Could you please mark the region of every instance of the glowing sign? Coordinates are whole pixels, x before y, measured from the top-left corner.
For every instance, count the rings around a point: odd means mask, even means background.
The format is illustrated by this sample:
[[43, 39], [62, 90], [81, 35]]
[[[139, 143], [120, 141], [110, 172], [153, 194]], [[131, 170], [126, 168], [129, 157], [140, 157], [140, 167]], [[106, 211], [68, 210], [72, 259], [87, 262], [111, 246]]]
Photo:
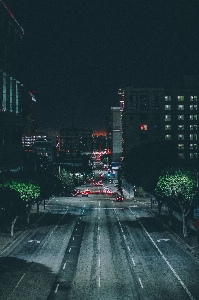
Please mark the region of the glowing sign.
[[146, 124], [140, 124], [140, 130], [148, 130], [148, 125]]

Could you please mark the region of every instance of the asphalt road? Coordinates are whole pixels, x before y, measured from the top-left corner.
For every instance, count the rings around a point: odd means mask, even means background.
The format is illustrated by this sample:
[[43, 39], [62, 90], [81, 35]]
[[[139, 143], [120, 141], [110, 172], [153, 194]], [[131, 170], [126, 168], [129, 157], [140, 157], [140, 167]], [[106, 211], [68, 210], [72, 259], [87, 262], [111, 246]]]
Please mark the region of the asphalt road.
[[89, 197], [54, 198], [49, 201], [46, 208], [46, 212], [34, 228], [32, 228], [16, 247], [5, 256], [0, 257], [0, 300], [44, 300], [59, 299], [88, 300], [145, 299], [150, 300], [161, 299], [199, 299], [199, 263], [172, 234], [156, 219], [146, 210], [146, 206], [132, 200], [127, 200], [123, 203], [117, 203], [114, 198], [103, 195], [89, 195]]

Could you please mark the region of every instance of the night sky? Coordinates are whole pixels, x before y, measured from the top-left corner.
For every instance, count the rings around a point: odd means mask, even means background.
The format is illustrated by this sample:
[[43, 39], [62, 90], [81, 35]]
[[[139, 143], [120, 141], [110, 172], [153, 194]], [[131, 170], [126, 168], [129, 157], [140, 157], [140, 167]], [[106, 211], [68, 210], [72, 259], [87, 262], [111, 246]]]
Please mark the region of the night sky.
[[138, 0], [122, 1], [106, 0], [14, 0], [20, 3], [19, 10], [13, 13], [25, 31], [24, 39], [25, 85], [27, 91], [36, 91], [35, 96], [39, 107], [40, 131], [55, 130], [61, 127], [82, 127], [97, 130], [104, 130], [106, 126], [106, 116], [112, 106], [119, 106], [117, 91], [121, 87], [132, 85], [136, 87], [164, 87], [170, 84], [174, 84], [181, 80], [185, 75], [199, 75], [199, 1], [167, 0]]

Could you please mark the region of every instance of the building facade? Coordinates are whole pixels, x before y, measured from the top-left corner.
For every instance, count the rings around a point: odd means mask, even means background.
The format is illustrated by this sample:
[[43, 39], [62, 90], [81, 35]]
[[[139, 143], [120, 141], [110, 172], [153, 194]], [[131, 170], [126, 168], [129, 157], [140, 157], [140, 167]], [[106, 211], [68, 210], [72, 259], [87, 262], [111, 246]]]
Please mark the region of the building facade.
[[23, 49], [22, 44], [24, 31], [13, 15], [10, 10], [4, 2], [0, 0], [0, 75], [0, 170], [6, 170], [19, 168], [22, 164], [22, 146], [21, 142], [22, 128], [22, 118], [21, 114], [22, 110], [22, 97], [23, 93], [22, 74], [23, 66], [22, 68]]
[[112, 163], [120, 162], [121, 161], [122, 151], [122, 111], [121, 107], [111, 107], [110, 113], [108, 118], [107, 135], [107, 148], [111, 150], [110, 151], [112, 156]]
[[123, 89], [124, 97], [123, 126], [124, 155], [129, 152], [134, 148], [149, 143], [147, 142], [166, 141], [173, 141], [178, 151], [178, 157], [187, 160], [198, 160], [198, 144], [199, 112], [198, 114], [199, 96], [198, 89], [186, 87], [187, 88], [166, 89], [144, 88], [135, 88], [131, 86]]
[[93, 148], [92, 130], [82, 129], [70, 128], [72, 129], [66, 128], [64, 129], [60, 129], [58, 133], [57, 140], [57, 144], [58, 152], [64, 154], [68, 156], [76, 156], [80, 154], [86, 154], [88, 155], [92, 154]]

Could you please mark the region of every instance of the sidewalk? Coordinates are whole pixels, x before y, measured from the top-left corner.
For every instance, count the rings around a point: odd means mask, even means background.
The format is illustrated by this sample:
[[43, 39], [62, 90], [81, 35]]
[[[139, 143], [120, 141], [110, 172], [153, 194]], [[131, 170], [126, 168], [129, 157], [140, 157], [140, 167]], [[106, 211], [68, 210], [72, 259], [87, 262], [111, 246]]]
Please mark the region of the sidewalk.
[[31, 222], [30, 226], [25, 226], [21, 228], [20, 229], [17, 225], [17, 221], [14, 230], [14, 234], [13, 238], [10, 234], [10, 230], [9, 229], [6, 233], [0, 231], [0, 256], [3, 256], [6, 251], [6, 249], [11, 248], [12, 248], [12, 246], [16, 245], [16, 243], [20, 241], [20, 237], [22, 238], [28, 233], [31, 228], [37, 221], [45, 211], [44, 212], [43, 201], [42, 203], [39, 207], [39, 214], [37, 214], [37, 205], [33, 205], [31, 209]]

